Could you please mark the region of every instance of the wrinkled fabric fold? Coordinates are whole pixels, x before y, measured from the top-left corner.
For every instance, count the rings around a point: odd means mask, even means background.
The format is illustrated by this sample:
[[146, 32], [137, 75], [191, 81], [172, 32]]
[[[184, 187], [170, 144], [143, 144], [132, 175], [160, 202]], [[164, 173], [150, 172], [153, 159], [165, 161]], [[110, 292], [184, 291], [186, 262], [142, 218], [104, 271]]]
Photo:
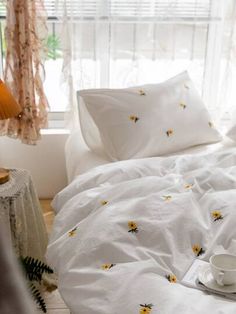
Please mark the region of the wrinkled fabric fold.
[[64, 299], [74, 314], [147, 313], [151, 314], [164, 313], [198, 314], [202, 313], [233, 314], [235, 310], [235, 303], [226, 299], [183, 286], [181, 280], [195, 259], [209, 260], [212, 254], [223, 252], [236, 253], [235, 211], [236, 201], [236, 150], [232, 148], [221, 152], [199, 155], [187, 155], [124, 161], [100, 166], [89, 171], [75, 179], [70, 185], [57, 195], [52, 204], [57, 213], [47, 253], [47, 261], [55, 267], [59, 275], [59, 289]]

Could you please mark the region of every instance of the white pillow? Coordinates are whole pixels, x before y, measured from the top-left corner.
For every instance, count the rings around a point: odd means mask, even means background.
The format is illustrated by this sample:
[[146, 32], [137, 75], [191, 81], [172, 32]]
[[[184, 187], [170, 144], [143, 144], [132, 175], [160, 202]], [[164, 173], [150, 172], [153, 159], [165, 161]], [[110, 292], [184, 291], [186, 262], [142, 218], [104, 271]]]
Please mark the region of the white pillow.
[[96, 125], [93, 119], [88, 111], [86, 106], [82, 98], [82, 96], [81, 98], [78, 91], [77, 96], [77, 98], [79, 110], [79, 116], [81, 131], [83, 137], [85, 142], [92, 152], [94, 152], [101, 156], [104, 156], [105, 152], [103, 144], [101, 139], [99, 130]]
[[160, 84], [146, 85], [123, 89], [101, 89], [83, 90], [78, 93], [82, 98], [100, 133], [100, 136], [106, 153], [113, 160], [118, 160], [156, 156], [176, 152], [185, 148], [200, 144], [217, 142], [221, 140], [221, 136], [214, 126], [207, 110], [189, 77], [187, 72], [184, 72]]

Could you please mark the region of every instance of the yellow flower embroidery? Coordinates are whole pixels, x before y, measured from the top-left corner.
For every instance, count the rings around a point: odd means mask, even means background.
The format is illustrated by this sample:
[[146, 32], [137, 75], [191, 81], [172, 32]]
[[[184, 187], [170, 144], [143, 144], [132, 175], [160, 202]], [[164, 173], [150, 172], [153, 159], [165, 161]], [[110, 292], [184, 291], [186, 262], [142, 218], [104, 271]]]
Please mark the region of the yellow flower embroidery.
[[138, 313], [143, 314], [150, 314], [152, 310], [153, 304], [140, 304], [140, 312]]
[[100, 267], [104, 270], [108, 270], [115, 266], [115, 264], [104, 264]]
[[102, 206], [104, 206], [108, 204], [108, 201], [106, 200], [102, 200], [101, 203]]
[[172, 129], [168, 129], [166, 132], [166, 133], [169, 138], [172, 134], [173, 136], [174, 131]]
[[185, 184], [185, 189], [192, 189], [193, 185], [194, 184]]
[[130, 120], [136, 123], [139, 119], [137, 116], [133, 115], [132, 114], [129, 118]]
[[136, 233], [138, 232], [138, 228], [136, 223], [133, 221], [129, 221], [128, 223], [129, 231], [127, 232]]
[[192, 246], [192, 250], [196, 256], [199, 256], [205, 253], [205, 252], [201, 246], [197, 244], [196, 244]]
[[210, 121], [208, 122], [209, 126], [209, 127], [213, 128], [214, 126], [214, 124]]
[[211, 215], [215, 222], [216, 221], [222, 219], [223, 219], [222, 213], [218, 210], [214, 210], [216, 211], [212, 211], [211, 214]]
[[177, 281], [177, 279], [175, 275], [171, 274], [170, 275], [166, 275], [166, 277], [170, 283], [176, 283]]
[[186, 108], [186, 104], [182, 103], [181, 103], [178, 105], [184, 109]]
[[142, 96], [146, 95], [145, 91], [141, 89], [140, 91], [139, 89], [139, 94]]
[[166, 201], [170, 201], [172, 198], [172, 196], [170, 195], [163, 195], [162, 198]]
[[74, 237], [76, 234], [77, 227], [73, 228], [72, 230], [68, 232], [68, 236], [70, 237]]

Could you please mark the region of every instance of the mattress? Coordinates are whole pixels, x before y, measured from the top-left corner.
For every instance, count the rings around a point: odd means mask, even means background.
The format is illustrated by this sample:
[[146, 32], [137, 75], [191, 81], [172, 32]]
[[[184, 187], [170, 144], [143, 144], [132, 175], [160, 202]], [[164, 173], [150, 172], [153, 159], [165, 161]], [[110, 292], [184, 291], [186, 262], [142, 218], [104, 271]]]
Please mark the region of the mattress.
[[[77, 130], [71, 134], [68, 139], [65, 147], [66, 165], [68, 181], [69, 183], [75, 179], [79, 174], [82, 174], [91, 169], [97, 166], [103, 165], [111, 162], [105, 153], [100, 155], [97, 154], [91, 151], [85, 143], [80, 130]], [[227, 138], [226, 137], [223, 141], [215, 144], [205, 145], [201, 145], [189, 148], [172, 155], [191, 154], [197, 154], [210, 152], [219, 151], [235, 146], [235, 142], [234, 142]]]

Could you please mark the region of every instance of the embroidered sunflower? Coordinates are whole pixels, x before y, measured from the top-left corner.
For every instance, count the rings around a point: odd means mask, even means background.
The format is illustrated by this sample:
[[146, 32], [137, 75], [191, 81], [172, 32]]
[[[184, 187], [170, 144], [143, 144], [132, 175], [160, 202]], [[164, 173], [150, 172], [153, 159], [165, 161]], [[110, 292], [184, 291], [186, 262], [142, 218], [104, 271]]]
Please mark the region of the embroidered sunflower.
[[166, 133], [168, 137], [172, 136], [174, 132], [173, 129], [168, 129], [166, 132]]
[[209, 127], [213, 128], [214, 126], [214, 125], [210, 120], [208, 123]]
[[138, 228], [136, 223], [133, 221], [129, 221], [128, 223], [129, 231], [127, 232], [136, 233], [138, 232]]
[[104, 270], [108, 270], [115, 266], [117, 264], [104, 264], [100, 267]]
[[166, 275], [166, 277], [170, 283], [176, 283], [177, 281], [177, 279], [175, 275], [171, 274], [170, 275]]
[[150, 314], [152, 310], [153, 304], [140, 304], [140, 312], [138, 313], [143, 314]]
[[137, 116], [133, 115], [129, 116], [129, 119], [134, 122], [136, 123], [139, 119]]
[[184, 188], [187, 189], [192, 189], [193, 185], [194, 184], [185, 184]]
[[165, 200], [163, 201], [168, 201], [172, 200], [172, 196], [170, 195], [164, 195], [161, 197]]
[[204, 251], [203, 249], [200, 245], [196, 244], [192, 246], [192, 250], [195, 255], [198, 256], [199, 256], [205, 253], [205, 249]]
[[101, 203], [102, 206], [104, 206], [108, 204], [108, 201], [106, 200], [102, 200]]
[[73, 228], [72, 230], [68, 232], [68, 236], [70, 237], [74, 237], [76, 234], [77, 227]]
[[211, 215], [214, 220], [215, 221], [220, 220], [224, 218], [222, 215], [222, 213], [218, 210], [214, 210], [216, 211], [212, 211], [211, 214]]
[[184, 109], [187, 107], [186, 104], [182, 103], [180, 103], [179, 106]]
[[146, 95], [145, 91], [142, 89], [139, 90], [139, 95], [143, 96]]

